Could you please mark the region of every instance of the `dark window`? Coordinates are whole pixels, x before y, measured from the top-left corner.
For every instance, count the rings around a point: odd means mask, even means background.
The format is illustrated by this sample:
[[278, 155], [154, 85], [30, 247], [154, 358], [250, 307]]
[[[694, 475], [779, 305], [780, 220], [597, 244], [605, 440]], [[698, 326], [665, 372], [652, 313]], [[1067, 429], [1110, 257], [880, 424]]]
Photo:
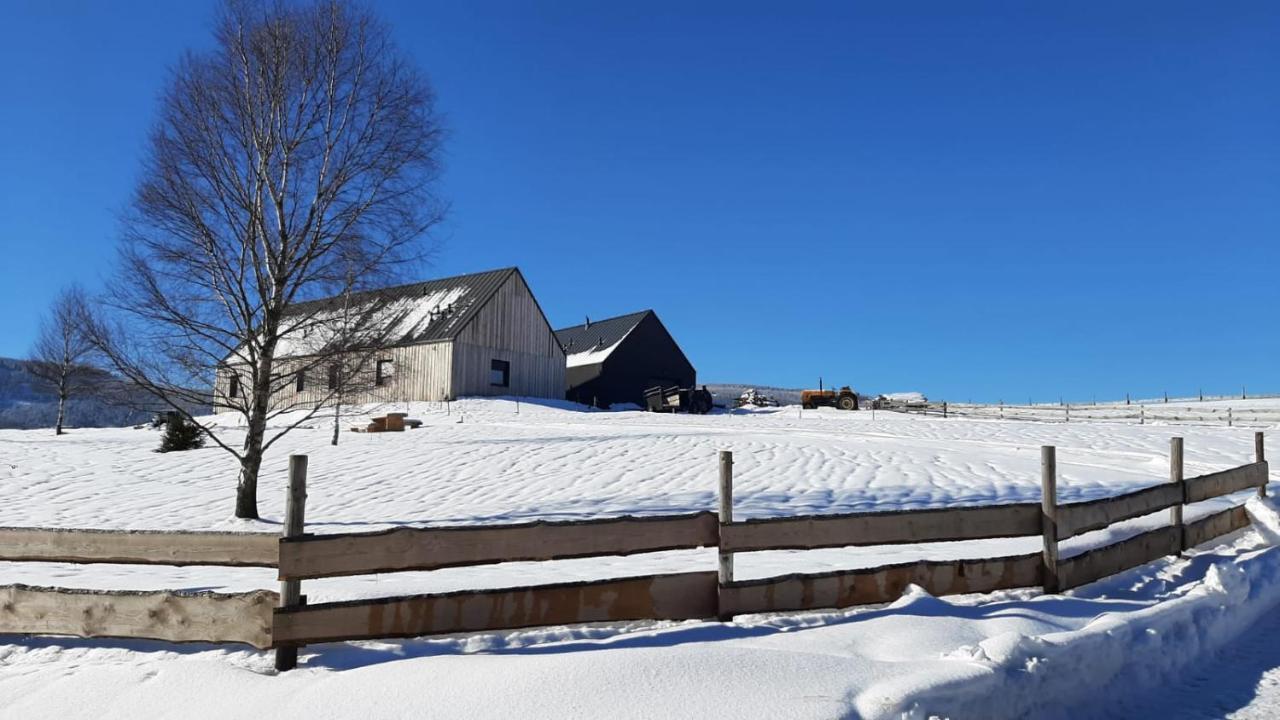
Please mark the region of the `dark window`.
[[510, 364], [508, 361], [493, 359], [491, 362], [490, 385], [496, 387], [509, 387]]
[[299, 371], [296, 376], [296, 383], [295, 388], [296, 392], [300, 392], [304, 391], [305, 387], [305, 371]]
[[383, 386], [387, 385], [394, 374], [394, 361], [389, 359], [377, 360], [376, 366], [375, 381], [376, 386]]
[[231, 373], [229, 380], [229, 398], [238, 398], [240, 395], [240, 382], [237, 374]]
[[329, 365], [328, 372], [328, 390], [336, 390], [339, 384], [340, 368], [337, 364]]

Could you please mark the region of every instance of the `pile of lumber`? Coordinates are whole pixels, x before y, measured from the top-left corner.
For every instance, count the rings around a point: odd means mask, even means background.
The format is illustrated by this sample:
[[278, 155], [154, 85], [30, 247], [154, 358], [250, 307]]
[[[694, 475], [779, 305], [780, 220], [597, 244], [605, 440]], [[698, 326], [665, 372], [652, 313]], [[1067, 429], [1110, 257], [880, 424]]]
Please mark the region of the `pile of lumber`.
[[384, 416], [373, 417], [367, 426], [350, 428], [354, 432], [367, 432], [371, 433], [390, 432], [402, 432], [407, 429], [415, 429], [423, 425], [421, 420], [407, 418], [407, 413], [389, 413]]

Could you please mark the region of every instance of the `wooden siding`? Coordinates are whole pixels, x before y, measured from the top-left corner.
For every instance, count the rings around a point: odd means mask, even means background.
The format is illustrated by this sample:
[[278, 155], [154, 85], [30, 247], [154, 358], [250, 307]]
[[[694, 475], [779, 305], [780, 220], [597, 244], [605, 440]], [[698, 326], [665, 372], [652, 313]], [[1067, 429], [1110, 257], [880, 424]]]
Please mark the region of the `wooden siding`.
[[[565, 362], [563, 356], [556, 358], [459, 343], [454, 345], [453, 383], [455, 396], [515, 396], [563, 399], [565, 390]], [[509, 364], [509, 384], [505, 387], [490, 385], [491, 360], [506, 360]]]
[[[454, 396], [480, 396], [511, 395], [560, 399], [564, 397], [566, 364], [563, 351], [535, 299], [519, 273], [513, 273], [475, 317], [459, 332], [454, 341], [452, 385]], [[510, 363], [509, 384], [505, 387], [490, 385], [492, 360], [502, 360]]]
[[[381, 357], [394, 361], [394, 375], [387, 385], [347, 396], [344, 401], [350, 404], [417, 401], [440, 401], [465, 396], [511, 395], [563, 399], [565, 391], [565, 356], [554, 333], [521, 275], [514, 272], [452, 339], [388, 349]], [[326, 367], [309, 368], [302, 393], [289, 381], [274, 398], [274, 409], [312, 407], [320, 403], [330, 404]], [[496, 359], [510, 363], [509, 386], [499, 388], [490, 384], [491, 362]], [[228, 386], [228, 370], [219, 370], [214, 395], [224, 395]], [[302, 363], [285, 358], [278, 361], [284, 372], [290, 373]], [[371, 362], [364, 372], [369, 376], [357, 384], [371, 387], [376, 363]]]
[[[452, 344], [449, 340], [415, 345], [390, 348], [369, 361], [351, 386], [369, 388], [363, 392], [348, 392], [343, 401], [348, 404], [370, 404], [386, 402], [427, 401], [440, 401], [453, 398], [451, 383]], [[321, 403], [332, 405], [331, 392], [328, 388], [328, 369], [326, 365], [303, 362], [286, 358], [280, 360], [278, 366], [285, 375], [295, 377], [299, 367], [307, 367], [303, 391], [298, 392], [293, 380], [282, 382], [283, 388], [273, 397], [273, 409], [309, 408]], [[386, 385], [374, 388], [376, 359], [388, 359], [394, 362], [394, 370]], [[225, 393], [228, 381], [228, 369], [218, 371], [217, 393]]]

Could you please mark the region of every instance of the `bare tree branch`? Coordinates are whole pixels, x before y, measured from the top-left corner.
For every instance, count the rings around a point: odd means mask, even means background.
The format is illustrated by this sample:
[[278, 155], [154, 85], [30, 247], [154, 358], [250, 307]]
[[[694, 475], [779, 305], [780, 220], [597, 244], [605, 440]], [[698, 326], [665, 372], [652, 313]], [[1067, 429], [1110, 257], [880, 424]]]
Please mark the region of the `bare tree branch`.
[[92, 392], [91, 382], [95, 375], [94, 368], [88, 364], [92, 347], [79, 321], [81, 312], [86, 303], [85, 294], [79, 286], [72, 286], [63, 290], [55, 299], [48, 313], [43, 319], [31, 352], [28, 370], [45, 388], [55, 393], [58, 399], [55, 434], [63, 434], [67, 402], [73, 397]]
[[[392, 44], [387, 29], [369, 12], [345, 0], [226, 0], [220, 12], [213, 51], [186, 54], [172, 71], [121, 242], [119, 270], [97, 311], [84, 322], [95, 345], [116, 372], [197, 423], [241, 464], [235, 515], [257, 518], [256, 487], [264, 450], [318, 412], [318, 403], [301, 407], [287, 399], [291, 378], [332, 361], [335, 351], [362, 367], [384, 341], [377, 326], [387, 314], [362, 310], [352, 313], [343, 336], [325, 346], [300, 350], [298, 340], [334, 318], [332, 312], [294, 312], [291, 308], [320, 298], [346, 296], [424, 256], [422, 237], [442, 216], [444, 207], [433, 194], [444, 133], [430, 87]], [[191, 419], [192, 400], [202, 396], [240, 416], [246, 437], [238, 443], [223, 425]], [[306, 410], [277, 429], [269, 426], [270, 419], [298, 409]], [[227, 381], [233, 371], [237, 380], [234, 394]]]

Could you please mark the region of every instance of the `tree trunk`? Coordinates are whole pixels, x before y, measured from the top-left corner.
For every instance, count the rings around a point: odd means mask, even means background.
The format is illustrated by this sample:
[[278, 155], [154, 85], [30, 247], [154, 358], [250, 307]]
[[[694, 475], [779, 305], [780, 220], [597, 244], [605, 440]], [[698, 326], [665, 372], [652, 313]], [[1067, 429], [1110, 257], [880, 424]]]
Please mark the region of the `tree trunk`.
[[248, 432], [245, 440], [244, 451], [241, 461], [241, 471], [237, 489], [235, 517], [245, 519], [258, 519], [257, 498], [258, 477], [263, 455], [263, 444], [266, 426], [266, 405], [255, 402], [248, 419]]
[[66, 395], [65, 391], [60, 391], [55, 429], [55, 435], [63, 435], [63, 428], [65, 411]]
[[237, 491], [235, 517], [245, 519], [258, 519], [257, 498], [258, 477], [262, 459], [271, 387], [270, 381], [273, 362], [274, 342], [264, 348], [259, 359], [257, 372], [254, 378], [253, 397], [247, 417], [247, 431], [241, 463], [241, 471]]
[[246, 439], [246, 451], [241, 461], [241, 469], [236, 498], [235, 517], [243, 519], [258, 519], [257, 500], [257, 482], [262, 459], [261, 437], [256, 447], [248, 447], [250, 443]]
[[340, 413], [341, 405], [340, 401], [335, 401], [334, 419], [332, 440], [331, 444], [336, 447], [339, 443], [340, 427]]

